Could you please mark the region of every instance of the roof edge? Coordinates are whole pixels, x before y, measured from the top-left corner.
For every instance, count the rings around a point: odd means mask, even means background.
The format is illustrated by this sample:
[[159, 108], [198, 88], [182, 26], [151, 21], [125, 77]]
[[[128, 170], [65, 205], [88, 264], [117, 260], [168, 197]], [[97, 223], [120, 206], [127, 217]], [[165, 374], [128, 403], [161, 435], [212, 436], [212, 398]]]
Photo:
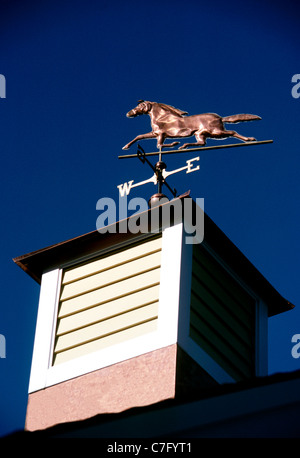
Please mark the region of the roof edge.
[[[105, 227], [106, 233], [100, 233], [97, 229], [87, 233], [14, 258], [13, 261], [27, 274], [40, 284], [43, 272], [77, 259], [81, 257], [87, 257], [98, 251], [99, 252], [120, 244], [133, 242], [138, 239], [145, 239], [154, 235], [151, 231], [141, 233], [133, 234], [129, 232], [118, 232], [121, 226], [128, 228], [129, 221], [135, 218], [140, 218], [142, 221], [142, 216], [152, 211], [152, 209], [134, 215]], [[225, 234], [208, 215], [204, 212], [204, 225], [205, 229], [204, 240], [225, 262], [234, 271], [268, 304], [269, 317], [290, 310], [296, 306], [284, 298], [280, 294], [231, 240]], [[160, 207], [172, 205], [177, 200], [182, 200], [185, 198], [192, 199], [194, 209], [199, 208], [196, 203], [190, 196], [190, 191], [189, 191], [170, 201], [158, 206]]]

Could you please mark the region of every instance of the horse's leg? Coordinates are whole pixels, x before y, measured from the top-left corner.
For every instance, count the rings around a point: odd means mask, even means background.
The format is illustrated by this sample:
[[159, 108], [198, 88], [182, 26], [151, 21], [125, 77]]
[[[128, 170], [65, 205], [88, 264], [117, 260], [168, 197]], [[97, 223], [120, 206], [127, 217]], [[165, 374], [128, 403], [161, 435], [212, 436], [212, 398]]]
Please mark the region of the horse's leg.
[[161, 145], [161, 148], [172, 147], [180, 143], [177, 141], [167, 144], [165, 144]]
[[206, 138], [205, 134], [200, 132], [196, 132], [195, 135], [197, 142], [193, 143], [186, 143], [179, 147], [179, 149], [183, 149], [190, 146], [204, 146], [206, 143]]
[[164, 142], [166, 138], [167, 137], [165, 133], [161, 132], [157, 137], [157, 148], [160, 149], [167, 147], [171, 147], [176, 145], [180, 143], [177, 141], [168, 144], [164, 144]]
[[249, 141], [255, 141], [257, 140], [253, 137], [246, 137], [239, 134], [235, 131], [231, 130], [214, 129], [209, 135], [209, 137], [214, 138], [222, 139], [223, 138], [234, 137], [246, 142]]
[[245, 142], [252, 141], [256, 141], [256, 138], [252, 137], [246, 137], [239, 134], [235, 131], [225, 131], [227, 135], [228, 136], [237, 138]]
[[163, 144], [166, 137], [166, 135], [162, 132], [157, 135], [157, 147], [159, 150], [165, 146]]
[[131, 145], [137, 141], [144, 139], [149, 139], [157, 137], [155, 136], [157, 135], [153, 132], [148, 132], [150, 133], [142, 134], [141, 134], [136, 137], [122, 148], [123, 150], [125, 149], [129, 149]]

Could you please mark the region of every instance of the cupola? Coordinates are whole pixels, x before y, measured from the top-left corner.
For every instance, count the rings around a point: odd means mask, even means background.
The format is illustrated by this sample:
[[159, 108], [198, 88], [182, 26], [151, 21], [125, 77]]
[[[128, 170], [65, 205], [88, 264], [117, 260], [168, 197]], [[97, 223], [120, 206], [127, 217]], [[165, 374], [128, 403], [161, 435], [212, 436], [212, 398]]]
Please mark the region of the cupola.
[[[30, 379], [26, 424], [27, 430], [45, 429], [55, 424], [86, 419], [101, 413], [120, 412], [133, 407], [144, 406], [177, 396], [190, 390], [203, 390], [212, 385], [236, 382], [250, 378], [267, 374], [267, 349], [268, 317], [292, 309], [292, 305], [282, 297], [241, 252], [203, 211], [191, 197], [185, 195], [126, 219], [126, 231], [122, 220], [122, 231], [118, 222], [99, 231], [94, 231], [13, 259], [25, 272], [41, 285]], [[134, 224], [140, 231], [130, 231]], [[153, 217], [159, 211], [159, 217]]]

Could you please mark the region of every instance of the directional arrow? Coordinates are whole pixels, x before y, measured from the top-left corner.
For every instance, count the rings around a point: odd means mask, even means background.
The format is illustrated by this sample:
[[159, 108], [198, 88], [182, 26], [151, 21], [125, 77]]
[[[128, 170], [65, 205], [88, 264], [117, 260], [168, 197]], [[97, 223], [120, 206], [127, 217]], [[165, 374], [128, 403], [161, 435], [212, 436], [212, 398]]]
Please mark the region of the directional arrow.
[[200, 165], [194, 166], [193, 162], [201, 160], [199, 156], [192, 159], [187, 160], [186, 163], [187, 165], [169, 172], [165, 171], [165, 164], [162, 162], [158, 162], [155, 168], [151, 166], [155, 171], [154, 175], [148, 179], [134, 184], [134, 179], [117, 186], [121, 197], [125, 197], [125, 193], [128, 196], [132, 188], [146, 184], [152, 182], [156, 184], [160, 181], [167, 186], [174, 196], [174, 191], [171, 189], [165, 179], [169, 176], [180, 172], [186, 170], [186, 173], [190, 173], [196, 171], [200, 169]]
[[199, 161], [200, 159], [199, 155], [198, 157], [191, 159], [186, 161], [187, 165], [178, 169], [168, 172], [167, 173], [164, 169], [162, 173], [164, 179], [165, 178], [170, 175], [174, 174], [187, 169], [186, 173], [190, 173], [196, 171], [200, 169], [200, 165], [196, 166], [196, 168], [192, 168], [193, 166], [192, 162], [195, 161]]
[[126, 182], [117, 186], [119, 190], [121, 197], [125, 197], [124, 196], [126, 192], [126, 196], [127, 194], [128, 196], [132, 188], [143, 185], [147, 183], [152, 182], [155, 184], [157, 184], [157, 177], [155, 173], [152, 177], [146, 180], [133, 184], [134, 182], [134, 180], [130, 180], [129, 182]]

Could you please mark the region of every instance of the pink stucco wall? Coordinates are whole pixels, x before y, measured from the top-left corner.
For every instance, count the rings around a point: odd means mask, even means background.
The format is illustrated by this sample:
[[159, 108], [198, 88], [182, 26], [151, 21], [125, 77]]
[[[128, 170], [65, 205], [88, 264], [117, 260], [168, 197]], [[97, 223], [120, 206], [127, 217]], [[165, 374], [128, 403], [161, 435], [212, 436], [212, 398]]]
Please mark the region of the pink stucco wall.
[[101, 413], [108, 413], [119, 412], [133, 407], [149, 405], [175, 396], [175, 381], [177, 345], [176, 344], [139, 356], [67, 381], [30, 394], [28, 401], [25, 429], [32, 431], [47, 428], [59, 423], [83, 420]]

